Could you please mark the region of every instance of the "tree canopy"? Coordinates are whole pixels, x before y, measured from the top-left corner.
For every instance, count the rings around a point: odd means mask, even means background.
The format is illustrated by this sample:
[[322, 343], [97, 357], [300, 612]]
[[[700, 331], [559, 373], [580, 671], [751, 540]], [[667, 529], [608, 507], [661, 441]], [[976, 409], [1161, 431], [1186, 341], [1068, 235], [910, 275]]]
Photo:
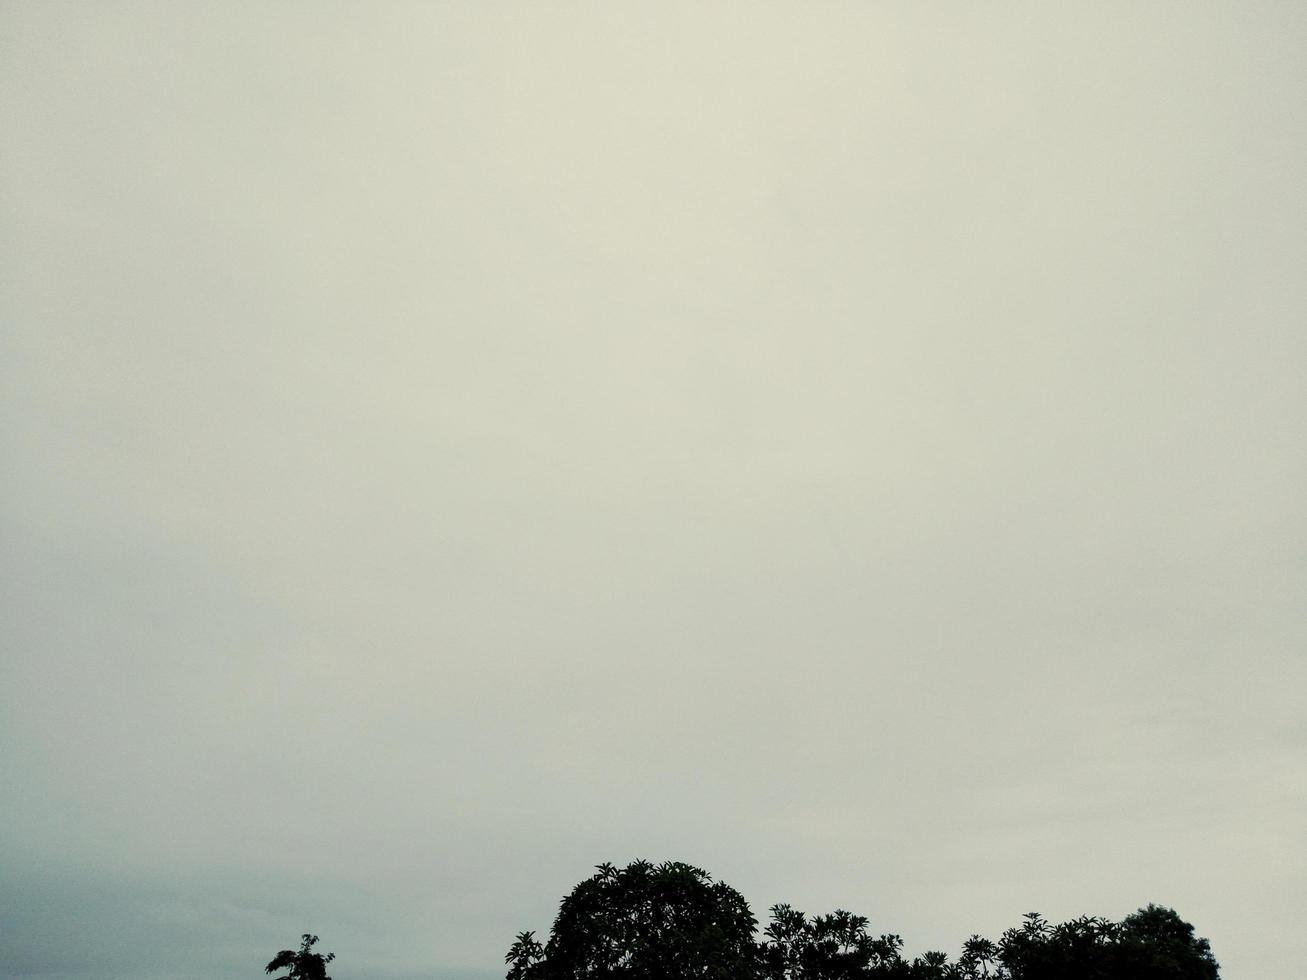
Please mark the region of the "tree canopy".
[[771, 922], [758, 938], [757, 922], [742, 895], [702, 870], [683, 863], [637, 861], [622, 869], [606, 863], [564, 898], [546, 943], [538, 941], [533, 932], [519, 933], [506, 956], [507, 980], [892, 980], [1219, 980], [1219, 969], [1207, 942], [1171, 909], [1151, 904], [1117, 922], [1087, 915], [1055, 926], [1036, 913], [1026, 914], [1022, 925], [1005, 931], [997, 942], [975, 934], [965, 941], [955, 961], [935, 950], [907, 960], [899, 935], [871, 933], [867, 919], [842, 910], [810, 917], [786, 904], [771, 907]]
[[755, 919], [741, 894], [723, 883], [713, 881], [705, 871], [683, 863], [637, 861], [620, 870], [609, 863], [599, 866], [595, 875], [579, 884], [563, 901], [548, 942], [541, 945], [530, 931], [519, 935], [507, 957], [510, 980], [556, 980], [580, 976], [648, 980], [728, 980], [756, 975]]

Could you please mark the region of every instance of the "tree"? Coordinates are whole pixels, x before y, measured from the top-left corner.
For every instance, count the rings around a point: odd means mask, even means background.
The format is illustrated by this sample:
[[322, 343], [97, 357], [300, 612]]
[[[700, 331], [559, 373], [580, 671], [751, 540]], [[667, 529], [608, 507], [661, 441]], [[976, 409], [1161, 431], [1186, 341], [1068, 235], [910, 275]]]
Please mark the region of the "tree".
[[542, 945], [531, 932], [520, 933], [506, 957], [509, 980], [574, 980], [581, 977], [603, 980], [747, 980], [757, 977], [756, 921], [742, 895], [702, 870], [680, 862], [652, 863], [640, 860], [620, 869], [606, 863], [597, 867], [597, 874], [579, 884], [562, 902], [548, 941]]
[[1219, 980], [1219, 966], [1213, 956], [1207, 939], [1195, 936], [1194, 927], [1181, 919], [1174, 910], [1151, 904], [1121, 921], [1116, 936], [1116, 970], [1119, 975], [1176, 980]]
[[901, 958], [902, 939], [895, 935], [873, 936], [867, 932], [868, 919], [842, 910], [810, 918], [786, 904], [771, 907], [772, 921], [765, 931], [766, 940], [761, 945], [760, 952], [766, 980], [852, 980], [856, 978], [904, 978], [912, 976], [912, 967]]
[[1084, 916], [1052, 927], [1036, 913], [1027, 914], [1023, 927], [1006, 931], [998, 945], [1001, 980], [1187, 980], [1219, 980], [1219, 969], [1206, 939], [1195, 937], [1193, 926], [1181, 920], [1174, 910], [1151, 904], [1117, 923], [1098, 917]]
[[672, 861], [656, 866], [640, 860], [620, 870], [606, 863], [563, 900], [548, 941], [542, 944], [531, 931], [519, 934], [506, 956], [509, 980], [983, 980], [1219, 980], [1219, 969], [1206, 939], [1194, 936], [1194, 928], [1170, 909], [1151, 904], [1119, 922], [1087, 915], [1054, 926], [1037, 913], [1028, 913], [1020, 927], [1007, 930], [997, 943], [976, 934], [967, 939], [955, 963], [941, 952], [928, 952], [909, 961], [902, 956], [902, 941], [896, 934], [871, 935], [866, 918], [841, 910], [811, 918], [783, 903], [772, 907], [772, 920], [760, 940], [754, 940], [756, 921], [741, 895], [696, 867]]
[[326, 965], [336, 957], [334, 953], [322, 954], [311, 952], [311, 947], [319, 941], [319, 936], [304, 933], [299, 951], [282, 950], [270, 961], [264, 971], [269, 974], [285, 969], [289, 972], [275, 980], [333, 980], [326, 974]]
[[946, 954], [936, 951], [930, 951], [913, 959], [909, 976], [916, 980], [953, 980], [957, 975], [957, 969], [949, 964]]

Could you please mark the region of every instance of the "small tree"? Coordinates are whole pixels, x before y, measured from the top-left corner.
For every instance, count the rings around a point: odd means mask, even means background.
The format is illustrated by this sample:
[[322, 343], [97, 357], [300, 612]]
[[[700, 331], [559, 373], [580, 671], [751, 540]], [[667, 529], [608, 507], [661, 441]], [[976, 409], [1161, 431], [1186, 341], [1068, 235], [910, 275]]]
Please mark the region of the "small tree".
[[326, 965], [336, 957], [334, 953], [322, 954], [311, 952], [311, 947], [319, 941], [319, 936], [304, 933], [299, 951], [282, 950], [270, 961], [265, 969], [265, 973], [269, 974], [285, 969], [289, 972], [275, 980], [333, 980], [326, 974]]

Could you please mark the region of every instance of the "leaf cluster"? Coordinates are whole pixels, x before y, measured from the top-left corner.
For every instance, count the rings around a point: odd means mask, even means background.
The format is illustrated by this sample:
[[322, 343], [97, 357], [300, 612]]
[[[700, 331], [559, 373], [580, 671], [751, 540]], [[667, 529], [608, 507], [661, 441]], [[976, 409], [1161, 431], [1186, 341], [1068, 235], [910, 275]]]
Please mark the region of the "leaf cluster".
[[299, 951], [281, 949], [266, 967], [265, 973], [271, 974], [284, 969], [288, 971], [283, 977], [274, 980], [331, 980], [326, 971], [326, 965], [336, 958], [334, 953], [322, 954], [312, 952], [311, 947], [319, 941], [319, 936], [304, 933]]

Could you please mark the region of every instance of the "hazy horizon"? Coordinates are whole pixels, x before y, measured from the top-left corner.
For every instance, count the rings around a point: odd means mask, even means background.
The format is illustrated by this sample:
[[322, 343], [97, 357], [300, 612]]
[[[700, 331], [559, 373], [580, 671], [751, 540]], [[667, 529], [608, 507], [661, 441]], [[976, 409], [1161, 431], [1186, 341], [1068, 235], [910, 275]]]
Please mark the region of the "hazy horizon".
[[496, 974], [516, 931], [547, 931], [560, 898], [602, 861], [683, 859], [738, 888], [760, 918], [778, 901], [815, 913], [847, 907], [918, 952], [1000, 932], [1034, 909], [1054, 920], [1168, 904], [1208, 938], [1228, 980], [1276, 976], [1307, 955], [1303, 929], [1307, 547], [1306, 8], [1282, 4], [648, 4], [8, 3], [0, 11], [0, 867], [0, 979], [249, 977], [307, 930], [336, 955], [335, 980]]

